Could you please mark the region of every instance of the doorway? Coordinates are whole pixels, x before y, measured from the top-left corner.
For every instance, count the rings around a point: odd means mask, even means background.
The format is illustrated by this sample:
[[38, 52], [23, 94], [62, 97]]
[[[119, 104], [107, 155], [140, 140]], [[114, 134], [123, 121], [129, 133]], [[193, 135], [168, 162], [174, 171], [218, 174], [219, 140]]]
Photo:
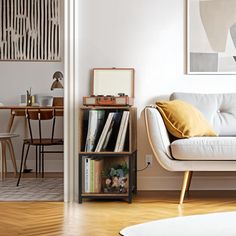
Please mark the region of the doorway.
[[[40, 107], [47, 106], [51, 109], [55, 97], [63, 97], [64, 92], [62, 88], [51, 89], [54, 79], [55, 72], [65, 73], [65, 50], [64, 45], [65, 19], [64, 15], [65, 9], [65, 5], [62, 0], [44, 1], [39, 1], [31, 0], [26, 2], [22, 0], [17, 14], [10, 14], [6, 25], [3, 17], [0, 17], [1, 23], [5, 28], [6, 39], [4, 43], [8, 41], [9, 45], [4, 47], [5, 52], [0, 50], [1, 57], [0, 64], [2, 85], [0, 87], [0, 132], [5, 133], [10, 123], [12, 124], [10, 132], [18, 135], [11, 140], [14, 150], [18, 172], [20, 167], [22, 152], [23, 140], [29, 137], [29, 129], [27, 120], [25, 115], [28, 110], [23, 108], [30, 106], [36, 110]], [[44, 166], [42, 164], [42, 160], [38, 159], [38, 171], [36, 165], [36, 147], [31, 145], [29, 149], [27, 160], [22, 169], [24, 172], [18, 188], [16, 187], [17, 175], [14, 175], [14, 165], [12, 165], [11, 152], [6, 146], [6, 166], [4, 179], [0, 183], [0, 201], [23, 201], [27, 200], [32, 201], [55, 201], [64, 201], [64, 154], [52, 153], [54, 151], [62, 151], [64, 147], [48, 147], [44, 157]], [[55, 133], [55, 137], [64, 137], [64, 116], [56, 116]], [[13, 5], [18, 2], [14, 0], [4, 8], [6, 11], [5, 15], [17, 6]], [[15, 32], [20, 33], [15, 38], [11, 37], [7, 32], [16, 26]], [[45, 136], [49, 135], [49, 123], [43, 129]], [[14, 39], [21, 46], [17, 47], [11, 47], [14, 43]], [[31, 129], [37, 133], [37, 124]], [[60, 81], [63, 85], [66, 83], [64, 78]], [[28, 94], [32, 99], [28, 105]], [[35, 19], [29, 25], [28, 23], [31, 18]], [[21, 28], [17, 29], [18, 25], [13, 22], [18, 22]], [[42, 176], [43, 167], [44, 167], [44, 178]], [[36, 169], [39, 173], [36, 179]], [[0, 5], [6, 2], [1, 0]], [[13, 109], [20, 108], [20, 110]]]

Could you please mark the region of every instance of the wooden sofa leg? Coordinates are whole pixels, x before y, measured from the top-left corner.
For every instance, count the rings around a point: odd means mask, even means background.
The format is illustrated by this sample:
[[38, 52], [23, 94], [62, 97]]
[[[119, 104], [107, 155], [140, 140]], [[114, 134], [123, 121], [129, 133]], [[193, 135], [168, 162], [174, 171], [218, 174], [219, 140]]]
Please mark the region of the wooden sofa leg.
[[184, 199], [185, 194], [189, 180], [190, 175], [190, 171], [185, 171], [184, 176], [182, 188], [180, 198], [179, 204], [182, 204]]
[[190, 171], [187, 185], [186, 190], [188, 193], [190, 188], [193, 172], [194, 171]]

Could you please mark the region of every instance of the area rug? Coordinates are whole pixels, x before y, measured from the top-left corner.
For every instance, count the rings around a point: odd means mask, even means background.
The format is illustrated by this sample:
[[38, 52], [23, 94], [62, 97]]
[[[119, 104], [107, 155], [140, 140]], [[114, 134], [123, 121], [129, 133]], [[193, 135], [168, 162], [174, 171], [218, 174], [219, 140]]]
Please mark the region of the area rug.
[[63, 178], [22, 178], [19, 187], [16, 187], [17, 178], [6, 178], [5, 180], [0, 182], [0, 201], [63, 201], [64, 192], [63, 182]]
[[189, 216], [172, 218], [154, 221], [146, 223], [136, 225], [128, 227], [120, 231], [120, 235], [125, 236], [186, 236], [236, 236], [236, 229], [235, 225], [236, 221], [236, 212], [226, 212], [224, 213], [214, 213], [210, 214]]

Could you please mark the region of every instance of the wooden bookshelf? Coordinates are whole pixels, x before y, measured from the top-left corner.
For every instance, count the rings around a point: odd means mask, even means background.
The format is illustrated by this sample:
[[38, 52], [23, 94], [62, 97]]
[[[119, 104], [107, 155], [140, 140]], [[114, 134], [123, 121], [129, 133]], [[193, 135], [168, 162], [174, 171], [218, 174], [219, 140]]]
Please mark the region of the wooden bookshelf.
[[[93, 106], [89, 107], [81, 107], [80, 118], [79, 125], [80, 123], [80, 140], [79, 147], [80, 145], [79, 160], [79, 203], [82, 203], [82, 198], [91, 198], [98, 199], [102, 198], [107, 199], [127, 199], [130, 204], [132, 201], [132, 195], [136, 192], [137, 186], [137, 134], [136, 136], [137, 128], [137, 112], [135, 107], [100, 107]], [[85, 148], [88, 129], [89, 111], [92, 110], [103, 110], [105, 113], [104, 124], [110, 112], [119, 112], [123, 115], [123, 111], [129, 111], [129, 116], [126, 134], [124, 147], [121, 152], [114, 152], [114, 147], [108, 147], [109, 150], [104, 150], [99, 152], [95, 152], [94, 150], [87, 152]], [[101, 179], [101, 191], [96, 193], [92, 192], [85, 191], [85, 183], [87, 184], [85, 177], [88, 170], [85, 170], [85, 162], [88, 157], [91, 163], [92, 160], [103, 160], [103, 169], [100, 177]], [[127, 165], [127, 174], [122, 178], [126, 180], [124, 186], [112, 187], [108, 187], [104, 184], [105, 180], [110, 179], [112, 184], [110, 185], [113, 186], [114, 185], [113, 181], [116, 176], [108, 177], [105, 173], [112, 168], [121, 165]], [[116, 133], [111, 136], [117, 138]], [[98, 137], [96, 137], [97, 141], [95, 142], [96, 146], [98, 141]], [[119, 182], [121, 180], [118, 175]], [[101, 135], [101, 133], [96, 135]]]

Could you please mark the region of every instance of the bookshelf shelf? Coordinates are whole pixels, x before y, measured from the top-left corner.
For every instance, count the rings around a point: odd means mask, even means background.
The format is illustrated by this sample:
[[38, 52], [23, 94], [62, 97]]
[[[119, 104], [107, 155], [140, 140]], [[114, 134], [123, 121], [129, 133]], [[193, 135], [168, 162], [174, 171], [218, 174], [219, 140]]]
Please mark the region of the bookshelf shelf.
[[108, 197], [112, 197], [116, 196], [123, 197], [128, 197], [128, 194], [123, 194], [111, 193], [107, 194], [109, 193], [86, 193], [86, 194], [84, 193], [83, 192], [82, 197], [94, 197], [98, 196], [101, 197], [101, 196], [105, 197], [103, 196]]
[[80, 154], [87, 155], [102, 156], [107, 155], [111, 156], [112, 154], [113, 156], [120, 155], [128, 155], [133, 153], [131, 152], [104, 152], [100, 151], [102, 152], [80, 152]]
[[82, 198], [92, 198], [97, 199], [101, 198], [118, 199], [127, 199], [130, 204], [132, 201], [132, 195], [136, 192], [137, 186], [137, 146], [136, 129], [137, 123], [136, 108], [132, 107], [81, 107], [80, 129], [81, 138], [80, 136], [79, 169], [79, 203], [82, 203]]

